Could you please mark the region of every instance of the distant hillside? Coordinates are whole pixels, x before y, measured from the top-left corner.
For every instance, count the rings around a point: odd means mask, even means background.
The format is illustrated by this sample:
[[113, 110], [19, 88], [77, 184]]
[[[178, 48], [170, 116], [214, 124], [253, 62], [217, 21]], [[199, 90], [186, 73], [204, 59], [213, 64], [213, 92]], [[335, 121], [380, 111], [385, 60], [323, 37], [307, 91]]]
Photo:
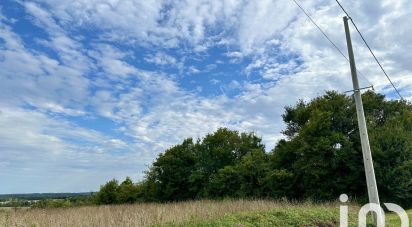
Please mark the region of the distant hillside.
[[13, 199], [32, 200], [54, 199], [64, 199], [68, 198], [75, 197], [89, 196], [94, 194], [94, 192], [81, 192], [79, 193], [38, 193], [18, 194], [0, 194], [0, 201], [5, 200]]

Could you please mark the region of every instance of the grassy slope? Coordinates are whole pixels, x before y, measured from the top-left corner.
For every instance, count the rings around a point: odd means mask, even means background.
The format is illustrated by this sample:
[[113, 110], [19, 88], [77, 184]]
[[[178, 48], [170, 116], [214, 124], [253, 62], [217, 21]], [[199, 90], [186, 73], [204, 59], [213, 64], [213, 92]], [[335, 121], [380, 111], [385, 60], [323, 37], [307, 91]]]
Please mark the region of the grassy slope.
[[314, 208], [316, 209], [310, 209], [295, 207], [297, 208], [292, 208], [268, 211], [269, 212], [256, 212], [232, 214], [216, 220], [199, 222], [193, 221], [180, 226], [196, 226], [200, 227], [219, 226], [225, 227], [240, 226], [244, 227], [251, 226], [337, 226], [339, 214], [336, 213], [336, 210], [322, 209]]
[[129, 205], [95, 206], [52, 209], [11, 209], [5, 210], [0, 209], [0, 226], [29, 226], [44, 227], [67, 226], [85, 227], [134, 226], [161, 226], [170, 223], [181, 224], [186, 223], [191, 220], [199, 220], [204, 221], [222, 218], [226, 215], [244, 212], [262, 212], [274, 210], [280, 210], [286, 207], [296, 206], [286, 202], [280, 202], [268, 200], [230, 200], [216, 201], [204, 200], [202, 201], [192, 201], [173, 203], [166, 203], [162, 204], [156, 203], [145, 203]]
[[[339, 204], [315, 204], [309, 203], [293, 204], [285, 202], [277, 202], [265, 200], [239, 200], [209, 201], [205, 200], [162, 204], [144, 204], [82, 207], [50, 209], [0, 209], [0, 226], [34, 226], [38, 227], [73, 226], [80, 227], [85, 226], [89, 227], [130, 226], [198, 226], [202, 227], [217, 226], [234, 226], [238, 227], [251, 226], [338, 226], [339, 216]], [[351, 226], [357, 226], [356, 218], [359, 207], [352, 205], [349, 209]], [[393, 214], [389, 214], [386, 219], [390, 222], [389, 226], [400, 226], [400, 220]], [[412, 209], [408, 214], [412, 220]]]
[[[318, 226], [322, 227], [335, 226], [339, 226], [339, 213], [338, 209], [330, 209], [330, 207], [315, 206], [307, 207], [295, 206], [297, 207], [291, 207], [284, 209], [261, 212], [245, 212], [226, 215], [225, 217], [210, 221], [195, 221], [195, 220], [179, 225], [175, 225], [169, 224], [172, 226], [206, 227], [219, 226], [226, 227], [230, 227], [237, 226], [235, 227], [268, 226], [294, 226], [298, 227], [303, 226]], [[386, 215], [386, 226], [391, 227], [397, 227], [401, 226], [400, 219], [396, 214], [390, 213]], [[352, 210], [349, 215], [349, 226], [353, 227], [358, 226], [357, 219], [357, 211], [356, 207], [352, 207]], [[412, 226], [412, 210], [408, 210], [410, 221], [409, 225]]]
[[[389, 223], [388, 227], [397, 227], [401, 226], [400, 218], [395, 214], [391, 213], [386, 215], [386, 223]], [[412, 209], [410, 210], [408, 210], [407, 213], [409, 217], [409, 226], [412, 226]]]

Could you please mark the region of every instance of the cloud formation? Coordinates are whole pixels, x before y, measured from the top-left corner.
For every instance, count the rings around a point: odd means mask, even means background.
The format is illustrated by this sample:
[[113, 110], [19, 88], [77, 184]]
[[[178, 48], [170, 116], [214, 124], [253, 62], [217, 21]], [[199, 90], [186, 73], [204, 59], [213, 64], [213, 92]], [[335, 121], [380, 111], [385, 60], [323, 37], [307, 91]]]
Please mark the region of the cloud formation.
[[[0, 167], [7, 170], [0, 173], [0, 180], [7, 183], [7, 187], [1, 188], [0, 193], [96, 190], [100, 184], [113, 177], [133, 176], [137, 180], [142, 179], [142, 173], [159, 152], [187, 137], [199, 137], [220, 127], [252, 131], [263, 137], [269, 151], [276, 143], [284, 126], [281, 120], [284, 106], [293, 104], [299, 99], [307, 100], [332, 89], [343, 92], [352, 89], [348, 63], [324, 38], [291, 1], [270, 0], [256, 1], [217, 0], [207, 1], [164, 0], [160, 1], [108, 0], [44, 0], [22, 1], [7, 0], [0, 4], [0, 134]], [[343, 2], [390, 75], [405, 97], [412, 99], [412, 67], [409, 63], [412, 38], [408, 21], [412, 11], [412, 4], [408, 0], [394, 1], [361, 1], [349, 0]], [[333, 1], [301, 1], [303, 6], [345, 54], [346, 50], [341, 10]], [[393, 91], [353, 29], [352, 34], [358, 69], [362, 72], [361, 85], [371, 84], [390, 98], [396, 98]], [[32, 183], [30, 188], [25, 188], [27, 180]], [[62, 176], [68, 181], [58, 184]]]

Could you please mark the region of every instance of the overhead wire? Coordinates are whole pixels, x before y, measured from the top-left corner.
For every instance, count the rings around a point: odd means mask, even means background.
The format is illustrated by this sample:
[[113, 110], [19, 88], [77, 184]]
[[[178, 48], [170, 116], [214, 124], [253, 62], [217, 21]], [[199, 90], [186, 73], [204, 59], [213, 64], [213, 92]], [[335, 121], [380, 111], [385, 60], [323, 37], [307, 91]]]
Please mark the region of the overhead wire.
[[335, 0], [339, 6], [346, 15], [348, 17], [358, 33], [371, 54], [388, 80], [398, 95], [401, 99], [401, 100], [405, 99], [403, 97], [398, 90], [381, 64], [374, 53], [364, 37], [358, 28], [353, 20], [341, 4], [338, 0]]
[[[301, 10], [316, 27], [331, 44], [348, 62], [350, 62], [348, 58], [340, 49], [329, 37], [320, 27], [315, 21], [309, 14], [308, 11], [303, 8], [297, 1], [298, 0], [293, 0], [293, 1]], [[373, 89], [373, 86], [371, 82], [357, 69], [356, 70], [360, 76], [366, 80]]]

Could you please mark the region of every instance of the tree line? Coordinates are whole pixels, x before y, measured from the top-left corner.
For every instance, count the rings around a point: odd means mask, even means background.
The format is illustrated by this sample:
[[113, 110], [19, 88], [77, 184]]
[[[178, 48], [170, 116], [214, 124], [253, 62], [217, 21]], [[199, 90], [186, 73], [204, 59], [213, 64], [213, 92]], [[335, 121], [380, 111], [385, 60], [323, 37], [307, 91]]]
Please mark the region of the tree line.
[[[282, 132], [284, 136], [270, 152], [266, 152], [262, 139], [253, 133], [243, 133], [225, 128], [221, 128], [196, 141], [191, 138], [186, 139], [180, 144], [174, 146], [161, 153], [146, 172], [143, 181], [135, 183], [129, 178], [120, 183], [114, 179], [101, 186], [95, 200], [99, 204], [127, 203], [153, 201], [158, 202], [200, 199], [241, 198], [266, 198], [302, 200], [310, 199], [316, 201], [336, 200], [340, 194], [345, 193], [362, 201], [367, 201], [367, 194], [360, 139], [357, 122], [355, 105], [353, 97], [330, 91], [308, 102], [301, 100], [294, 105], [286, 107], [282, 117], [287, 128]], [[412, 104], [405, 101], [386, 100], [383, 95], [367, 91], [363, 96], [364, 106], [379, 191], [382, 202], [393, 202], [408, 207], [412, 206]]]

